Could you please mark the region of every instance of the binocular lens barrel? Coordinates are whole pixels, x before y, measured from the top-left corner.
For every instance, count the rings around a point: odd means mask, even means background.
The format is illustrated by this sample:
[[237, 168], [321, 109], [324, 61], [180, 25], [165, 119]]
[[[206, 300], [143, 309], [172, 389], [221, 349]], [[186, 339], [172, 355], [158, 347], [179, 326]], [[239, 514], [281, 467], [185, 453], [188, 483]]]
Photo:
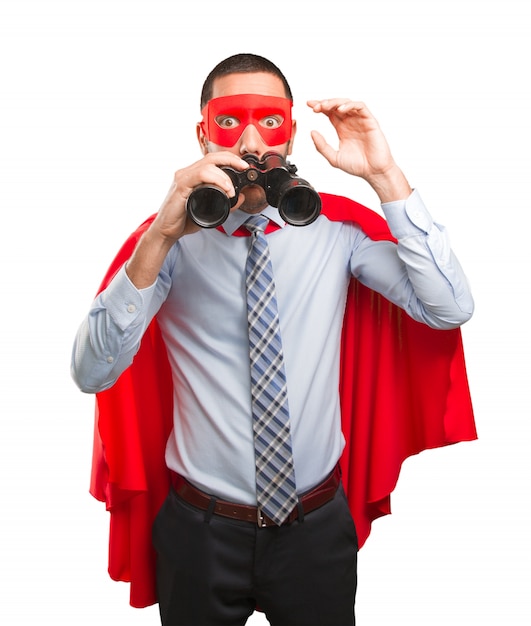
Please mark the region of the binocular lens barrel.
[[231, 204], [227, 195], [218, 187], [211, 185], [201, 185], [194, 189], [187, 201], [187, 212], [191, 219], [198, 225], [204, 228], [213, 228], [222, 224], [227, 218], [229, 214]]
[[321, 209], [321, 199], [314, 189], [303, 184], [295, 184], [287, 183], [285, 187], [281, 189], [278, 205], [279, 212], [283, 219], [288, 223], [295, 226], [306, 226], [316, 220], [320, 213]]

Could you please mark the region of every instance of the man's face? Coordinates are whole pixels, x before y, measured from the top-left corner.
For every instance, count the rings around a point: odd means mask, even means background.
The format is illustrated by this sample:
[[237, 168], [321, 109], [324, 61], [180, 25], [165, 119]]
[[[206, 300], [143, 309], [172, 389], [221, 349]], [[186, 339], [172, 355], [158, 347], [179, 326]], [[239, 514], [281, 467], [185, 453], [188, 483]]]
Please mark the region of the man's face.
[[[291, 101], [286, 97], [283, 82], [274, 74], [261, 73], [236, 73], [218, 78], [214, 81], [212, 98], [203, 111], [203, 120], [197, 127], [198, 137], [203, 153], [214, 152], [225, 150], [240, 155], [251, 154], [261, 159], [266, 152], [273, 151], [286, 157], [290, 152], [297, 124], [291, 119]], [[265, 206], [265, 192], [261, 187], [253, 186], [244, 188], [245, 203], [240, 208], [250, 211], [261, 209]]]
[[240, 94], [231, 96], [223, 96], [211, 99], [202, 111], [203, 119], [201, 126], [204, 134], [211, 143], [231, 149], [239, 140], [247, 127], [252, 124], [268, 147], [281, 145], [289, 141], [291, 136], [291, 103], [290, 99], [256, 94]]

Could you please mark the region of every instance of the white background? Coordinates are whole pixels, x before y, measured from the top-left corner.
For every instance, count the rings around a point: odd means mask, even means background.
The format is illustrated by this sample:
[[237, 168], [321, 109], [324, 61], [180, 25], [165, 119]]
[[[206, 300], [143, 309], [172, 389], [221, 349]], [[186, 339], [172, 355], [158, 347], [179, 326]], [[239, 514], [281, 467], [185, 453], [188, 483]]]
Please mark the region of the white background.
[[[93, 398], [78, 391], [68, 375], [72, 338], [114, 253], [130, 231], [161, 205], [175, 170], [201, 157], [195, 139], [199, 94], [205, 76], [219, 60], [239, 51], [266, 55], [283, 69], [293, 87], [299, 130], [292, 159], [302, 176], [320, 190], [348, 195], [378, 210], [377, 198], [365, 183], [330, 168], [312, 147], [308, 131], [319, 127], [333, 143], [335, 134], [305, 106], [306, 99], [342, 96], [366, 101], [382, 125], [397, 160], [438, 221], [445, 224], [472, 285], [478, 309], [463, 333], [480, 440], [425, 453], [407, 461], [393, 499], [393, 515], [377, 521], [359, 558], [358, 623], [362, 626], [389, 624], [471, 626], [530, 624], [529, 557], [530, 342], [528, 316], [530, 175], [530, 22], [525, 1], [455, 0], [200, 1], [127, 0], [1, 0], [0, 7], [0, 178], [2, 290], [0, 432], [0, 492], [2, 504], [0, 542], [0, 622], [7, 625], [40, 624], [157, 625], [157, 607], [139, 610], [128, 607], [128, 585], [111, 581], [106, 574], [107, 513], [87, 492], [91, 454]], [[248, 623], [264, 624], [263, 616], [254, 615]]]

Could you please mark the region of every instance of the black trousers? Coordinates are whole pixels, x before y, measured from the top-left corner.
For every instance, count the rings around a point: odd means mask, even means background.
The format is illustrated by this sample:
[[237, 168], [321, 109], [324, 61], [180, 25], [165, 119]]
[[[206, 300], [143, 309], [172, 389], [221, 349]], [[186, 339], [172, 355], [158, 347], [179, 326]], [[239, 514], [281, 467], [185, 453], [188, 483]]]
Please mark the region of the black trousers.
[[354, 607], [357, 579], [357, 538], [352, 518], [341, 486], [333, 500], [288, 526], [261, 528], [252, 523], [228, 519], [202, 511], [183, 501], [172, 490], [158, 515], [153, 526], [153, 541], [157, 554], [157, 583], [161, 620], [164, 626], [185, 626], [243, 625], [256, 608], [262, 610], [272, 625], [341, 626], [354, 625]]

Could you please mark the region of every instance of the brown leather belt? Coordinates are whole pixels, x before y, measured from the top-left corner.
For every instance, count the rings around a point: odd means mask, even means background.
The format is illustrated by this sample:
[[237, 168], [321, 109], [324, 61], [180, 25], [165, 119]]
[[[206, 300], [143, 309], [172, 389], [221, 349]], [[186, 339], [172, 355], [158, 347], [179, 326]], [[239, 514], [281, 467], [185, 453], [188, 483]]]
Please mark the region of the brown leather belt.
[[[172, 485], [178, 496], [193, 506], [205, 511], [210, 510], [215, 514], [232, 519], [254, 523], [261, 527], [277, 526], [275, 522], [263, 514], [259, 507], [233, 503], [215, 498], [191, 485], [186, 479], [172, 471]], [[299, 503], [304, 515], [324, 505], [333, 498], [341, 482], [341, 473], [339, 463], [328, 477], [311, 490], [301, 495]], [[299, 506], [296, 506], [282, 525], [289, 524], [299, 518]]]

